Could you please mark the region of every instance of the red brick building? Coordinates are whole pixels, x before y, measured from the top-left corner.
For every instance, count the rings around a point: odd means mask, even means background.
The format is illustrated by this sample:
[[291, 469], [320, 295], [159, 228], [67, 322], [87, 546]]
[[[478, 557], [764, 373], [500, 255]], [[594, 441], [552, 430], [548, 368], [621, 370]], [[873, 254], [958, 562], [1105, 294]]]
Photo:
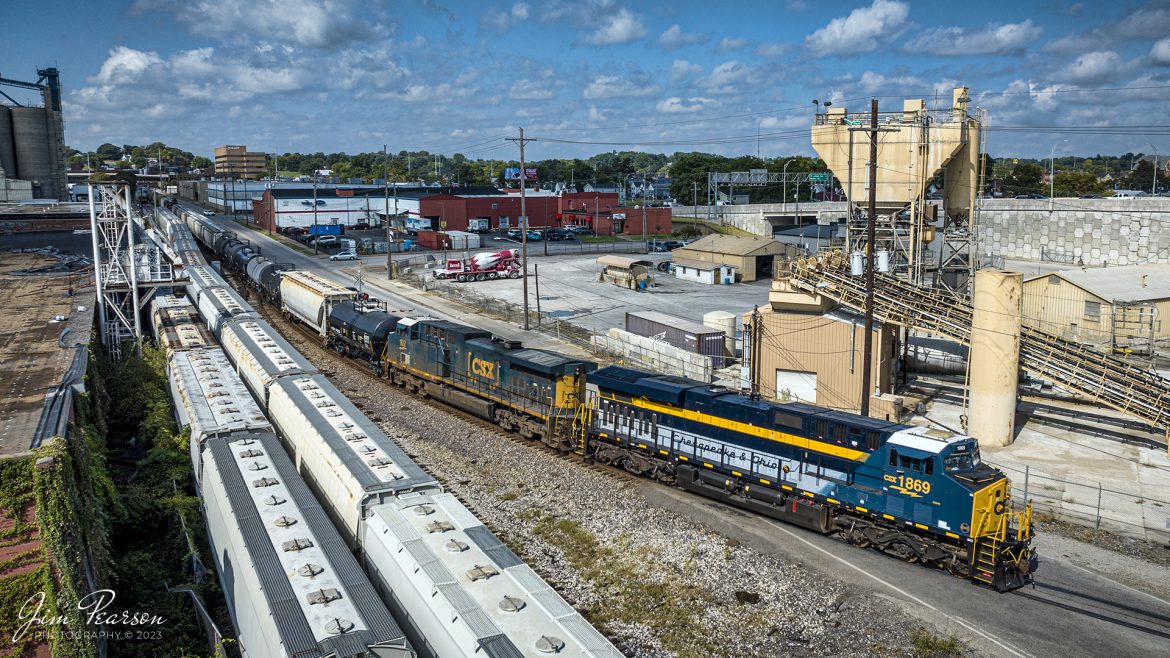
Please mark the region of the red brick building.
[[[571, 193], [558, 196], [528, 196], [525, 201], [530, 227], [535, 228], [546, 228], [571, 224], [589, 226], [600, 235], [642, 235], [642, 209], [620, 207], [617, 193]], [[432, 226], [442, 226], [447, 230], [469, 230], [469, 219], [478, 218], [488, 219], [490, 229], [513, 228], [519, 225], [520, 201], [519, 196], [465, 197], [449, 194], [436, 194], [421, 199], [419, 214], [432, 219]], [[672, 217], [670, 208], [647, 208], [646, 213], [647, 234], [668, 234], [672, 232]]]

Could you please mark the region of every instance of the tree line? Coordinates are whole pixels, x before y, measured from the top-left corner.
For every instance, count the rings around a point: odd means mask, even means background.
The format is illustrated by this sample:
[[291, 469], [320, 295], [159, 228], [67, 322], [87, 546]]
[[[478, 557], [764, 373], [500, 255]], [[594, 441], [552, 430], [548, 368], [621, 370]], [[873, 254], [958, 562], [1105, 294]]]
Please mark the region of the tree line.
[[[561, 183], [574, 190], [586, 185], [622, 186], [631, 178], [669, 176], [671, 197], [681, 203], [705, 203], [708, 172], [740, 172], [756, 169], [792, 173], [829, 171], [822, 159], [804, 156], [765, 158], [747, 155], [731, 157], [700, 152], [653, 153], [615, 150], [585, 158], [528, 160], [525, 165], [537, 169], [538, 183], [545, 188]], [[286, 177], [312, 176], [314, 172], [328, 170], [331, 178], [345, 182], [353, 180], [370, 183], [380, 179], [447, 185], [509, 187], [516, 183], [503, 180], [505, 168], [520, 166], [517, 159], [471, 158], [461, 153], [449, 155], [419, 150], [392, 153], [287, 153], [266, 155], [268, 175]], [[1052, 192], [1059, 196], [1107, 195], [1114, 187], [1149, 191], [1154, 177], [1154, 166], [1146, 154], [1128, 153], [1117, 156], [1098, 154], [1088, 158], [1062, 156], [1051, 161], [985, 157], [986, 190], [1006, 196]], [[85, 166], [87, 158], [95, 170], [105, 161], [129, 162], [131, 167], [140, 169], [161, 154], [163, 166], [212, 172], [212, 160], [159, 142], [143, 146], [103, 144], [89, 154], [67, 147], [69, 164]], [[826, 186], [776, 184], [737, 191], [749, 194], [753, 202], [764, 203], [802, 200], [830, 198], [839, 190]], [[1165, 168], [1159, 167], [1159, 190], [1166, 184]], [[1056, 172], [1050, 186], [1046, 176], [1049, 166]], [[934, 190], [943, 187], [941, 174], [932, 183]]]

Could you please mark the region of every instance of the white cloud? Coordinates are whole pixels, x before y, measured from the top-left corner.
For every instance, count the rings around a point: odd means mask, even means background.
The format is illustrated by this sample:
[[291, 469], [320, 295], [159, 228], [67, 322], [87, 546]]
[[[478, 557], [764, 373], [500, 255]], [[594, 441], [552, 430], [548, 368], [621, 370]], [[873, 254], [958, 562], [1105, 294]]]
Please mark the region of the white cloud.
[[742, 91], [742, 85], [748, 81], [752, 74], [751, 69], [746, 65], [735, 60], [731, 60], [720, 64], [713, 68], [710, 74], [696, 81], [695, 86], [702, 89], [708, 93], [727, 94]]
[[99, 85], [128, 84], [139, 79], [145, 71], [153, 66], [163, 66], [163, 60], [154, 52], [144, 52], [121, 46], [111, 49], [108, 57], [101, 67], [97, 75], [88, 80]]
[[594, 77], [582, 93], [584, 99], [602, 99], [628, 97], [643, 97], [655, 94], [659, 90], [656, 86], [647, 83], [643, 84], [632, 81], [622, 76], [614, 75], [603, 75]]
[[1170, 32], [1170, 9], [1162, 8], [1140, 8], [1113, 26], [1110, 31], [1119, 37], [1125, 39], [1152, 38], [1160, 38]]
[[687, 60], [675, 59], [671, 66], [671, 82], [678, 82], [685, 78], [696, 75], [702, 72], [702, 67]]
[[1166, 37], [1156, 42], [1151, 49], [1150, 53], [1150, 57], [1152, 61], [1158, 64], [1170, 64], [1170, 37]]
[[541, 80], [535, 81], [527, 79], [520, 79], [513, 83], [509, 92], [508, 97], [515, 100], [548, 100], [556, 97], [553, 91], [550, 87], [550, 82], [546, 80]]
[[685, 99], [675, 96], [661, 100], [657, 103], [656, 108], [660, 113], [690, 113], [702, 111], [708, 106], [717, 103], [714, 99], [699, 97], [694, 97]]
[[1122, 65], [1121, 57], [1114, 51], [1095, 51], [1081, 55], [1057, 72], [1054, 77], [1059, 80], [1076, 84], [1100, 82], [1115, 77]]
[[727, 51], [740, 49], [748, 45], [749, 40], [745, 38], [731, 37], [724, 37], [718, 44], [718, 49], [721, 51]]
[[912, 76], [887, 76], [870, 71], [865, 71], [857, 81], [857, 85], [864, 93], [869, 94], [885, 90], [906, 90], [905, 93], [916, 93], [930, 86], [920, 78]]
[[790, 44], [782, 43], [762, 43], [755, 48], [756, 55], [767, 58], [771, 58], [780, 57], [786, 54], [790, 48]]
[[507, 11], [493, 9], [486, 12], [480, 19], [481, 25], [498, 30], [506, 30], [517, 24], [525, 21], [529, 18], [530, 8], [528, 4], [524, 2], [517, 2]]
[[615, 13], [606, 17], [601, 26], [582, 39], [585, 43], [596, 45], [610, 45], [627, 43], [638, 40], [646, 34], [646, 30], [641, 23], [628, 9], [622, 8]]
[[181, 22], [188, 24], [193, 33], [219, 39], [225, 42], [245, 44], [258, 36], [278, 42], [289, 42], [299, 46], [331, 50], [350, 46], [356, 41], [364, 41], [387, 35], [389, 29], [377, 22], [365, 5], [357, 0], [137, 0], [132, 9], [136, 13], [154, 10], [171, 13]]
[[789, 11], [795, 12], [799, 12], [807, 9], [808, 5], [807, 0], [789, 0], [786, 2], [786, 6]]
[[709, 38], [707, 34], [703, 33], [684, 33], [679, 24], [674, 24], [659, 36], [659, 42], [666, 50], [672, 50], [684, 46], [704, 42]]
[[910, 41], [905, 48], [908, 52], [923, 52], [940, 56], [952, 56], [1020, 53], [1041, 35], [1042, 28], [1033, 24], [1030, 19], [1019, 23], [997, 24], [989, 24], [979, 29], [970, 29], [959, 27], [937, 27], [925, 31]]
[[874, 0], [872, 5], [854, 10], [846, 17], [834, 18], [829, 24], [806, 37], [805, 44], [808, 49], [819, 54], [851, 55], [875, 51], [880, 46], [898, 36], [904, 28], [909, 14], [909, 7], [908, 3], [892, 0]]

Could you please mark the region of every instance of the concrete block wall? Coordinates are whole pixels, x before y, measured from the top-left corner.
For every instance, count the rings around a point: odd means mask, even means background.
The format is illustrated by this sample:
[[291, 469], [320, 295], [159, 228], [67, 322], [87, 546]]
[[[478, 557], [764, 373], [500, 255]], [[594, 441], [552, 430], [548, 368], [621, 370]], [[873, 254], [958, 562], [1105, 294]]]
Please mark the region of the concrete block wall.
[[710, 358], [696, 353], [686, 351], [666, 343], [614, 328], [605, 335], [593, 336], [592, 343], [608, 351], [627, 357], [633, 366], [642, 367], [665, 374], [679, 375], [705, 382], [712, 382], [714, 374]]
[[[1170, 198], [1149, 197], [1145, 198], [1093, 199], [1062, 198], [1052, 199], [985, 199], [976, 229], [979, 253], [1011, 259], [1062, 262], [1092, 266], [1114, 266], [1150, 263], [1170, 263]], [[754, 204], [748, 205], [713, 207], [717, 220], [755, 234], [770, 237], [773, 228], [766, 217], [787, 216], [795, 213], [795, 204]], [[801, 204], [801, 215], [823, 215], [829, 220], [846, 213], [846, 204], [839, 202]], [[675, 207], [675, 215], [707, 218], [707, 206]]]
[[985, 201], [978, 228], [981, 254], [1000, 256], [1010, 259], [1064, 261], [1089, 266], [1114, 266], [1170, 262], [1170, 228], [1166, 224], [1170, 219], [1170, 198], [1149, 198], [1020, 200], [1014, 199], [990, 199]]

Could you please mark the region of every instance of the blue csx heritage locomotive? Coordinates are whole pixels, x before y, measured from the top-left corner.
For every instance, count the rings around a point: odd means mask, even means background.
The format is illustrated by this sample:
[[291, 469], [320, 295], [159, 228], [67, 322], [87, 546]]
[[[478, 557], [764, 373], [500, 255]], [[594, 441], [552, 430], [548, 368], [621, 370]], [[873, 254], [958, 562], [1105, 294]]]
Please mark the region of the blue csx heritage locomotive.
[[678, 483], [681, 487], [825, 533], [836, 532], [854, 545], [875, 547], [906, 560], [938, 565], [956, 575], [1006, 591], [1029, 583], [1038, 562], [1033, 551], [1030, 504], [1019, 512], [1012, 510], [1009, 481], [1003, 473], [981, 462], [975, 439], [940, 430], [891, 423], [804, 404], [762, 402], [723, 388], [679, 377], [661, 376], [621, 367], [607, 367], [588, 375], [587, 451], [599, 460]]
[[1032, 547], [1031, 508], [1012, 509], [1009, 482], [1002, 472], [981, 463], [975, 439], [937, 430], [891, 423], [798, 403], [767, 403], [700, 382], [619, 367], [597, 369], [594, 363], [500, 339], [483, 330], [449, 321], [392, 314], [357, 299], [333, 305], [326, 318], [326, 342], [339, 353], [366, 361], [374, 371], [408, 390], [427, 395], [561, 449], [573, 449], [591, 458], [824, 533], [837, 533], [852, 544], [875, 547], [905, 560], [935, 565], [956, 575], [1005, 591], [1029, 583], [1037, 563]]

